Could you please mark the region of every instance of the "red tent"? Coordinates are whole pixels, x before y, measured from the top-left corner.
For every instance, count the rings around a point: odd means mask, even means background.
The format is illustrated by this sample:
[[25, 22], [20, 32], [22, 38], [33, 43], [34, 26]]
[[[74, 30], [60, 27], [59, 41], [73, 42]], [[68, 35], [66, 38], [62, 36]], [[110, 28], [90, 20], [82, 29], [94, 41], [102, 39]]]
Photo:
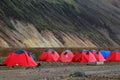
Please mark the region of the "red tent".
[[76, 52], [72, 60], [74, 62], [81, 62], [81, 58], [82, 54], [81, 56], [82, 52]]
[[102, 54], [98, 51], [97, 51], [93, 50], [95, 51], [90, 51], [95, 57], [97, 61], [101, 62], [105, 61], [105, 60]]
[[106, 60], [109, 61], [114, 61], [118, 62], [116, 61], [120, 62], [120, 50], [114, 50], [116, 51], [111, 51], [109, 56], [108, 56]]
[[97, 61], [94, 55], [90, 52], [86, 50], [82, 50], [82, 51], [76, 53], [74, 57], [73, 58], [73, 62], [96, 62]]
[[8, 55], [4, 61], [2, 63], [3, 65], [12, 66], [37, 66], [37, 64], [33, 59], [31, 55], [26, 51], [22, 50], [15, 50], [15, 51], [8, 53]]
[[62, 62], [71, 62], [74, 56], [74, 55], [71, 50], [66, 50], [60, 54], [60, 56], [59, 60]]
[[53, 62], [58, 61], [59, 57], [59, 55], [56, 51], [52, 49], [49, 49], [45, 51], [40, 54], [38, 58], [39, 61], [44, 61]]

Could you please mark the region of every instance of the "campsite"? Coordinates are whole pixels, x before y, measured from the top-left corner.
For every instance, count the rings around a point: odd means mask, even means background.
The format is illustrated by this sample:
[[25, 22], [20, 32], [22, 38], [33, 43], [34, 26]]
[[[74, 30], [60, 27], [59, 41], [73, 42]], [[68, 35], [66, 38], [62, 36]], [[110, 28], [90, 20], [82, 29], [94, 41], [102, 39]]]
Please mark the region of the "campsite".
[[[81, 57], [83, 58], [88, 56], [88, 54], [89, 54], [89, 58], [90, 56], [90, 54], [93, 58], [93, 53], [94, 55], [96, 51], [91, 49], [90, 48], [90, 53], [89, 53], [85, 53], [86, 50], [84, 49], [80, 49], [82, 50], [75, 48], [74, 50], [74, 48], [70, 50], [71, 49], [48, 49], [44, 48], [46, 49], [36, 49], [36, 52], [35, 50], [34, 48], [33, 54], [38, 51], [42, 54], [36, 54], [38, 58], [37, 61], [35, 58], [34, 60], [37, 64], [40, 63], [40, 66], [32, 66], [33, 65], [25, 66], [27, 65], [22, 66], [18, 64], [13, 66], [0, 66], [0, 79], [3, 80], [39, 80], [119, 80], [120, 78], [120, 72], [119, 74], [120, 68], [120, 63], [117, 61], [119, 61], [117, 57], [113, 59], [116, 59], [116, 61], [110, 58], [108, 60], [110, 59], [114, 61], [111, 62], [105, 61], [107, 59], [108, 55], [106, 55], [105, 51], [100, 56], [100, 51], [102, 50], [99, 50], [99, 53], [97, 52], [96, 55], [98, 55], [97, 59], [95, 56], [92, 60], [92, 63], [88, 64], [89, 61], [90, 63], [91, 58], [87, 61], [86, 59], [80, 60], [79, 57], [83, 55], [85, 57]], [[22, 56], [23, 56], [23, 52], [26, 56], [27, 51], [29, 51], [33, 49], [30, 49], [22, 50], [14, 49], [9, 49], [8, 51], [6, 50], [4, 49], [0, 51], [2, 52], [2, 51], [6, 52], [6, 55], [3, 56], [5, 57], [1, 57], [0, 60], [1, 63], [4, 62], [7, 56], [8, 55], [9, 57], [10, 59], [10, 54], [14, 54], [16, 55], [12, 55], [12, 57], [17, 55], [17, 59], [18, 57], [18, 55]], [[40, 56], [40, 55], [44, 55], [41, 53], [44, 53], [48, 54], [45, 52], [51, 53], [53, 56], [54, 52], [57, 57], [53, 58], [55, 59], [51, 58], [50, 60], [50, 54], [46, 56], [49, 56], [49, 59], [45, 61], [45, 56], [43, 61], [42, 59], [41, 62], [39, 58]], [[75, 57], [74, 62], [70, 61], [70, 57], [69, 60], [67, 61], [64, 56], [65, 55], [67, 54], [70, 53], [69, 55], [71, 58], [71, 55]], [[103, 64], [98, 64], [93, 62], [99, 61], [100, 60], [105, 63]], [[119, 53], [115, 53], [114, 50], [111, 50], [111, 54], [114, 58], [113, 53], [119, 55]], [[63, 60], [58, 58], [60, 58], [61, 57], [59, 56], [64, 57]], [[18, 59], [12, 61], [14, 63]], [[16, 52], [18, 54], [12, 53], [11, 53], [12, 52]], [[25, 59], [28, 59], [25, 57], [24, 61], [25, 63]], [[75, 62], [75, 59], [77, 60], [78, 59], [78, 61]], [[8, 60], [9, 63], [11, 60]], [[109, 51], [110, 50], [105, 50], [107, 51]], [[119, 52], [119, 50], [116, 51]], [[7, 53], [8, 52], [10, 52], [8, 54]], [[29, 58], [29, 53], [28, 56]], [[85, 55], [82, 54], [87, 54]], [[58, 52], [58, 56], [57, 54]], [[103, 58], [104, 56], [104, 60]], [[21, 61], [20, 63], [22, 63]], [[102, 51], [103, 52], [103, 49]], [[73, 52], [73, 55], [72, 54]], [[110, 56], [110, 53], [109, 54]], [[79, 55], [80, 53], [80, 56]], [[67, 57], [68, 59], [68, 56]], [[59, 61], [56, 61], [57, 60]], [[84, 75], [81, 75], [82, 74]]]
[[120, 22], [120, 0], [0, 0], [0, 80], [120, 80]]

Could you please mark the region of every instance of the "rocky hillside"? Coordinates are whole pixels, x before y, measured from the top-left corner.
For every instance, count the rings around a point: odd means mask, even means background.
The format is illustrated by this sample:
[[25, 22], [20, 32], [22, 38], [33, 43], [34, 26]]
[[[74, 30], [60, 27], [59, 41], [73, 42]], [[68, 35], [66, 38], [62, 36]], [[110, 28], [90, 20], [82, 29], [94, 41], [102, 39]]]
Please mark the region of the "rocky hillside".
[[120, 2], [119, 0], [1, 0], [0, 3], [0, 47], [116, 47], [120, 46], [120, 4], [119, 6]]

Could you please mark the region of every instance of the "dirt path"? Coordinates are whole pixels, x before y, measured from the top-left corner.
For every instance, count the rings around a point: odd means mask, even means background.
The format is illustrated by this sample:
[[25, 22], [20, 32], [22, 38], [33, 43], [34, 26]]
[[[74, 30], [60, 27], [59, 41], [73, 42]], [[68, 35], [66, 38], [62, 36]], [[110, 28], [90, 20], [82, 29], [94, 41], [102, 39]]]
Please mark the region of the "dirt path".
[[[0, 70], [0, 80], [77, 80], [81, 79], [86, 80], [109, 80], [107, 79], [112, 80], [120, 80], [120, 72], [119, 74], [120, 70], [120, 66], [119, 64], [117, 65], [113, 65], [97, 66], [82, 65], [62, 66], [52, 66], [44, 67], [44, 66], [37, 68], [28, 68], [16, 69], [12, 68], [11, 70]], [[71, 78], [68, 76], [72, 73], [77, 72], [79, 71], [80, 72], [86, 72], [84, 73], [88, 76], [87, 77], [83, 77], [81, 78], [79, 77], [75, 78]]]

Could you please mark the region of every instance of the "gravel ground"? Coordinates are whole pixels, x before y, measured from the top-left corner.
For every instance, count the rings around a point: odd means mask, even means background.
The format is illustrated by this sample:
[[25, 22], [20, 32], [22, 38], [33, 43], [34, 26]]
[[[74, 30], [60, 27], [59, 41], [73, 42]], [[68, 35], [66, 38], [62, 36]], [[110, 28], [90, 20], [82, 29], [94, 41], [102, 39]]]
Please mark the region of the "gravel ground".
[[[112, 63], [104, 65], [90, 65], [75, 63], [67, 64], [69, 63], [53, 63], [41, 62], [41, 65], [43, 66], [37, 67], [6, 67], [0, 66], [0, 80], [120, 80], [120, 64], [117, 63], [115, 64]], [[84, 72], [86, 76], [84, 77], [71, 77], [68, 75], [75, 72]]]

